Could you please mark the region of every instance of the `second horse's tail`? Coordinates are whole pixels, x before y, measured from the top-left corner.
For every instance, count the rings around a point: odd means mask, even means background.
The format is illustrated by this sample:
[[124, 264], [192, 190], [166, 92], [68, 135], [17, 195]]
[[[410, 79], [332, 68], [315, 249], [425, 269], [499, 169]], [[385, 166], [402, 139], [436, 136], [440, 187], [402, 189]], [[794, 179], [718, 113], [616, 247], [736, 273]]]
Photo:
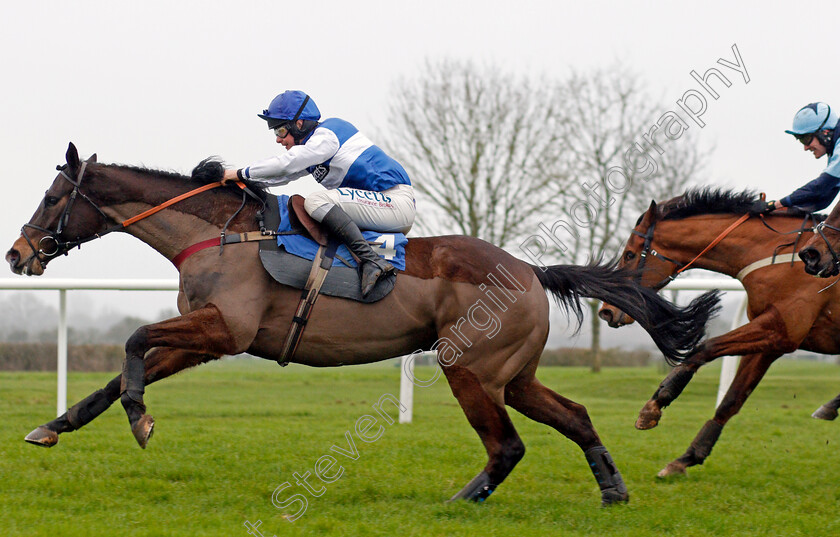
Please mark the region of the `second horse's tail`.
[[580, 302], [581, 297], [593, 298], [606, 302], [620, 309], [635, 319], [650, 335], [654, 342], [670, 364], [683, 361], [694, 352], [705, 336], [705, 325], [720, 309], [720, 291], [715, 290], [707, 292], [695, 299], [686, 308], [681, 308], [662, 298], [654, 290], [640, 286], [629, 272], [616, 269], [616, 263], [583, 265], [556, 265], [545, 267], [531, 266], [543, 287], [553, 295], [559, 305], [576, 316], [581, 324], [583, 312]]

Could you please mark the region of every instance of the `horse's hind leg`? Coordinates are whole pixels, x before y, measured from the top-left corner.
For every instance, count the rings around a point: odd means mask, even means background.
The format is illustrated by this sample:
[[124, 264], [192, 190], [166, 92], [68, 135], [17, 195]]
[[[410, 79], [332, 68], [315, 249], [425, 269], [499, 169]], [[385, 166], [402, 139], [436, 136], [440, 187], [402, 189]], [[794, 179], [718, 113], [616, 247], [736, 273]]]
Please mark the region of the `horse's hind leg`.
[[[38, 427], [25, 437], [26, 442], [45, 447], [51, 447], [57, 443], [59, 434], [76, 430], [84, 426], [106, 410], [120, 397], [121, 374], [113, 379], [102, 389], [98, 390], [74, 405], [64, 414], [44, 425]], [[152, 350], [144, 361], [145, 369], [144, 382], [148, 384], [167, 377], [184, 369], [218, 358], [216, 355], [202, 354], [176, 349], [159, 347]]]
[[145, 387], [144, 376], [145, 371], [144, 357], [149, 350], [155, 347], [170, 347], [193, 351], [198, 353], [218, 355], [235, 354], [237, 350], [235, 341], [216, 305], [209, 304], [204, 307], [181, 316], [139, 328], [126, 342], [126, 355], [121, 378], [120, 399], [128, 417], [132, 432], [139, 445], [144, 449], [153, 431], [154, 421], [146, 412], [143, 396]]
[[731, 385], [716, 411], [713, 419], [706, 422], [694, 439], [685, 453], [670, 463], [658, 473], [658, 477], [663, 478], [675, 475], [685, 474], [687, 468], [696, 465], [701, 465], [710, 454], [726, 423], [739, 412], [745, 402], [763, 377], [769, 367], [781, 354], [775, 353], [771, 355], [754, 354], [743, 357], [740, 363], [735, 377]]
[[487, 452], [489, 459], [485, 469], [449, 500], [463, 499], [480, 502], [484, 501], [509, 474], [523, 456], [525, 448], [503, 406], [490, 397], [474, 374], [466, 368], [458, 365], [453, 365], [443, 368], [452, 391], [466, 415], [469, 422], [478, 434]]
[[599, 485], [602, 496], [602, 506], [620, 502], [625, 502], [630, 498], [620, 473], [600, 439], [592, 424], [585, 407], [561, 396], [541, 384], [531, 373], [524, 373], [507, 385], [505, 392], [505, 400], [507, 404], [531, 419], [550, 426], [577, 444], [584, 452], [587, 461]]
[[813, 418], [825, 420], [833, 420], [837, 418], [838, 414], [838, 408], [840, 408], [840, 395], [820, 407], [812, 415]]

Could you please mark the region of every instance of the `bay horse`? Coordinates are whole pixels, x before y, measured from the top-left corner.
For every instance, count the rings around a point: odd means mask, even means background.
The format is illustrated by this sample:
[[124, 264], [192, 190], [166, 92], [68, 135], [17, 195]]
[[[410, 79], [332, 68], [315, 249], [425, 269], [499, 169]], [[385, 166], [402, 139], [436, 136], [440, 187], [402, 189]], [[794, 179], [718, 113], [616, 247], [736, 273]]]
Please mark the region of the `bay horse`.
[[[579, 445], [599, 484], [604, 505], [628, 500], [627, 488], [583, 406], [553, 392], [534, 377], [548, 335], [549, 307], [546, 290], [580, 322], [582, 296], [612, 301], [639, 319], [668, 358], [679, 360], [699, 343], [706, 322], [720, 299], [713, 292], [686, 309], [676, 308], [610, 265], [533, 267], [481, 240], [460, 236], [411, 238], [406, 249], [407, 269], [399, 273], [394, 291], [371, 305], [324, 295], [312, 313], [293, 362], [318, 367], [368, 363], [431, 348], [446, 356], [443, 372], [454, 395], [487, 451], [488, 464], [452, 498], [482, 501], [492, 493], [524, 455], [524, 447], [505, 409], [506, 404], [532, 419], [550, 426]], [[145, 386], [185, 369], [226, 355], [247, 354], [276, 360], [302, 292], [272, 280], [260, 263], [257, 243], [247, 242], [199, 250], [179, 265], [178, 317], [141, 327], [127, 340], [123, 373], [55, 419], [35, 429], [25, 440], [45, 447], [56, 445], [59, 434], [80, 429], [120, 398], [136, 441], [145, 448], [155, 424], [143, 401]], [[83, 243], [113, 231], [128, 232], [172, 260], [190, 246], [219, 237], [221, 232], [253, 232], [263, 205], [235, 187], [213, 188], [188, 198], [185, 194], [222, 184], [206, 185], [184, 176], [129, 166], [97, 163], [95, 154], [84, 162], [71, 142], [63, 164], [33, 216], [5, 257], [15, 274], [42, 275], [49, 261]]]
[[[658, 473], [659, 477], [686, 473], [686, 468], [704, 463], [728, 421], [737, 414], [773, 362], [781, 356], [799, 349], [826, 354], [840, 354], [840, 308], [835, 307], [840, 297], [840, 286], [821, 292], [826, 283], [806, 274], [793, 254], [812, 234], [810, 223], [813, 216], [779, 210], [761, 218], [749, 215], [749, 210], [757, 195], [748, 191], [736, 192], [706, 188], [692, 190], [658, 205], [654, 201], [638, 220], [623, 251], [619, 266], [642, 270], [641, 284], [658, 291], [686, 268], [701, 268], [740, 279], [748, 296], [748, 323], [723, 335], [708, 339], [694, 353], [670, 372], [640, 412], [635, 426], [642, 431], [657, 426], [664, 409], [677, 398], [701, 366], [721, 356], [742, 356], [734, 380], [711, 419], [704, 424], [684, 454], [668, 464]], [[631, 323], [633, 317], [614, 305], [604, 304], [598, 315], [614, 328]], [[835, 419], [840, 402], [839, 396], [818, 409], [812, 416], [821, 419]]]

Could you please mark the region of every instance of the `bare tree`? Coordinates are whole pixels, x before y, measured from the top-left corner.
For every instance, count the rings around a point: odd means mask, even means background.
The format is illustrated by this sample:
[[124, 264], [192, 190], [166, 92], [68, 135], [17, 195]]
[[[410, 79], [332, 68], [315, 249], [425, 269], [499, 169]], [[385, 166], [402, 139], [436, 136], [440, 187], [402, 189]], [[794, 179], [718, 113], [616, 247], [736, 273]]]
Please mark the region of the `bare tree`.
[[[562, 81], [533, 80], [469, 62], [447, 60], [436, 63], [428, 62], [416, 78], [398, 80], [390, 106], [390, 129], [385, 131], [384, 145], [408, 170], [422, 206], [417, 220], [422, 232], [454, 232], [479, 237], [500, 246], [519, 246], [518, 254], [526, 254], [534, 264], [546, 264], [527, 247], [538, 245], [541, 254], [577, 264], [600, 258], [611, 258], [619, 251], [636, 218], [653, 199], [672, 197], [697, 178], [707, 157], [694, 143], [687, 123], [661, 103], [651, 98], [636, 76], [620, 68], [573, 74]], [[596, 313], [600, 303], [591, 301], [593, 370], [600, 371], [600, 325]]]
[[[567, 235], [561, 242], [572, 246], [553, 249], [560, 256], [574, 263], [582, 263], [594, 258], [612, 258], [620, 251], [637, 217], [648, 205], [651, 199], [666, 199], [678, 194], [690, 183], [698, 180], [709, 152], [698, 147], [684, 120], [651, 97], [635, 75], [619, 68], [574, 74], [557, 86], [557, 99], [567, 104], [563, 120], [559, 124], [559, 137], [565, 151], [566, 166], [578, 178], [566, 185], [564, 211]], [[593, 300], [589, 302], [591, 314], [593, 371], [600, 371], [600, 323], [596, 313], [601, 303]]]
[[560, 200], [569, 177], [561, 167], [558, 121], [561, 116], [560, 106], [548, 84], [469, 62], [448, 60], [437, 63], [426, 62], [424, 71], [415, 78], [399, 80], [395, 85], [393, 99], [390, 105], [390, 128], [386, 133], [384, 146], [408, 169], [423, 209], [418, 216], [418, 226], [423, 232], [438, 233], [444, 231], [479, 237], [500, 246], [508, 245], [534, 227], [541, 216]]

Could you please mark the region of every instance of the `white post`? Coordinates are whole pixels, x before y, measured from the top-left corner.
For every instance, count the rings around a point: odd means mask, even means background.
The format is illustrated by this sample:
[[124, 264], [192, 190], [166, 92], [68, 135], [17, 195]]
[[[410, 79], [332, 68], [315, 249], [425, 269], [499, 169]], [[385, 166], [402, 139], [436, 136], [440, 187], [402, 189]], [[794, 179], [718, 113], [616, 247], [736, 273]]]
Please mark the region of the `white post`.
[[413, 376], [414, 368], [414, 355], [405, 355], [401, 357], [400, 366], [401, 375], [400, 390], [400, 403], [405, 406], [407, 410], [399, 414], [399, 423], [411, 423], [413, 414], [413, 390], [414, 384], [406, 372], [410, 372]]
[[68, 345], [67, 322], [67, 289], [59, 289], [59, 313], [57, 343], [57, 376], [58, 380], [57, 395], [57, 416], [60, 416], [66, 412], [67, 390], [67, 361]]
[[[724, 356], [721, 369], [719, 385], [715, 409], [719, 406], [733, 381], [736, 373], [739, 361], [739, 357], [735, 356]], [[741, 324], [741, 319], [745, 314], [749, 296], [745, 295], [733, 319], [731, 330], [737, 329]]]

